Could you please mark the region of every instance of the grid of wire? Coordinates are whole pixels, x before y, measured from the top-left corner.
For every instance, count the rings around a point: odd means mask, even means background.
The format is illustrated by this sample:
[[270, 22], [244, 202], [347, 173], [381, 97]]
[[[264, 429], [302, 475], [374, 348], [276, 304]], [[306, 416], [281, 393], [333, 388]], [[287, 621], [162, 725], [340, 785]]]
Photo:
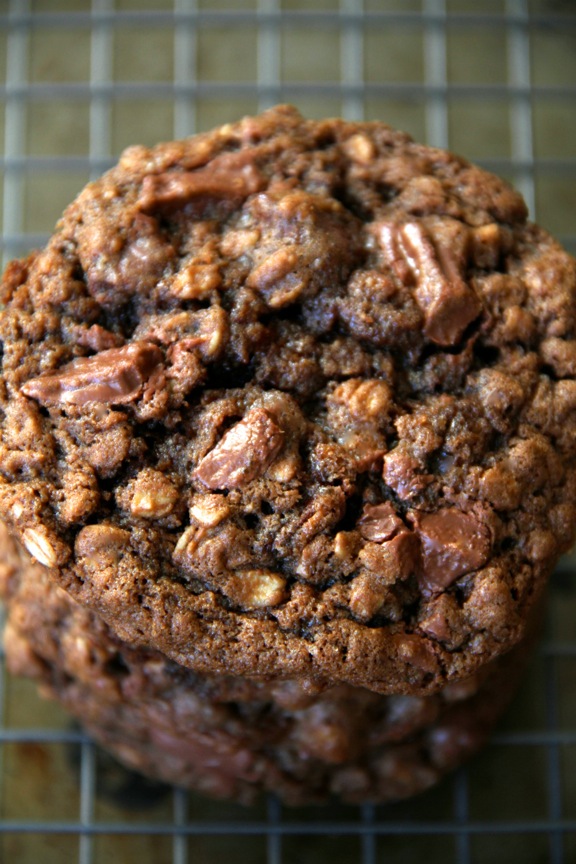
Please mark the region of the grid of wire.
[[[576, 253], [573, 212], [576, 201], [576, 16], [573, 3], [499, 0], [478, 4], [468, 0], [236, 0], [55, 0], [49, 4], [26, 0], [0, 1], [0, 51], [5, 53], [5, 77], [0, 89], [4, 110], [2, 249], [6, 261], [44, 242], [62, 208], [85, 181], [112, 165], [124, 144], [179, 137], [283, 100], [297, 103], [308, 115], [340, 114], [350, 119], [384, 119], [435, 145], [457, 149], [513, 180], [525, 196], [531, 211]], [[570, 692], [576, 666], [576, 585], [571, 558], [566, 560], [553, 580], [546, 635], [514, 707], [483, 757], [416, 801], [384, 808], [369, 806], [287, 810], [272, 798], [252, 809], [208, 802], [182, 791], [139, 786], [111, 765], [82, 733], [73, 729], [59, 708], [41, 703], [28, 685], [2, 672], [0, 692], [0, 861], [95, 864], [108, 860], [142, 864], [212, 864], [232, 857], [264, 864], [333, 860], [369, 864], [425, 860], [471, 864], [507, 862], [566, 864], [576, 857], [576, 692]]]

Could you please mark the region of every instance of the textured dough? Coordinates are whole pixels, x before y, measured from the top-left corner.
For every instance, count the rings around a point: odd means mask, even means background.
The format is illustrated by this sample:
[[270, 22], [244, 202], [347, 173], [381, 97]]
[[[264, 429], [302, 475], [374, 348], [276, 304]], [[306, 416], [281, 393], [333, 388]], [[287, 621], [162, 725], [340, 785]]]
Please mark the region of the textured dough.
[[56, 582], [131, 645], [159, 651], [198, 673], [360, 686], [382, 693], [428, 694], [464, 677], [520, 641], [556, 559], [572, 542], [575, 521], [576, 279], [574, 262], [547, 234], [527, 221], [524, 201], [506, 183], [451, 154], [422, 146], [382, 124], [303, 120], [293, 108], [281, 107], [184, 141], [128, 149], [116, 167], [86, 188], [66, 211], [46, 249], [8, 267], [1, 287], [0, 517]]

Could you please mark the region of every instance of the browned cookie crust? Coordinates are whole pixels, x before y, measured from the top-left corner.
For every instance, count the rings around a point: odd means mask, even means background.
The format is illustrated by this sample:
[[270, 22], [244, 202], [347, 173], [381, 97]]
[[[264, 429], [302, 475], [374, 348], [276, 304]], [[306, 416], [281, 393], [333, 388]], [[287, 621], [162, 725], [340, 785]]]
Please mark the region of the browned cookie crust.
[[67, 593], [53, 584], [39, 565], [26, 566], [0, 584], [8, 602], [6, 650], [10, 670], [36, 679], [43, 694], [58, 700], [82, 722], [91, 735], [127, 765], [149, 775], [219, 797], [232, 797], [248, 802], [263, 791], [274, 791], [290, 804], [321, 801], [333, 795], [352, 802], [396, 800], [423, 791], [477, 750], [482, 744], [513, 691], [524, 661], [524, 645], [467, 679], [430, 696], [385, 696], [343, 684], [321, 692], [312, 682], [282, 681], [267, 684], [231, 676], [202, 676], [153, 651], [129, 648], [92, 612], [78, 605]]
[[518, 641], [557, 557], [571, 543], [575, 521], [576, 275], [574, 262], [545, 232], [527, 222], [524, 202], [505, 183], [451, 154], [422, 146], [384, 125], [306, 120], [286, 107], [180, 142], [127, 150], [117, 167], [87, 187], [68, 209], [46, 249], [8, 267], [2, 286], [0, 409], [0, 516], [56, 581], [130, 643], [157, 649], [198, 672], [350, 683], [384, 693], [427, 693], [465, 676]]

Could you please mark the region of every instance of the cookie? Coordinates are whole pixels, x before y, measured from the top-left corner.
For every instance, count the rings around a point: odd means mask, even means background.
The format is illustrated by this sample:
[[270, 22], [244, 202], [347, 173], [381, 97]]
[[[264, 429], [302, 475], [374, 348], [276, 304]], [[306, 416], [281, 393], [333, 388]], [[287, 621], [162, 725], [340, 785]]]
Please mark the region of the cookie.
[[555, 562], [572, 542], [575, 522], [576, 264], [547, 233], [528, 221], [523, 200], [506, 183], [451, 154], [421, 145], [382, 124], [303, 120], [293, 108], [281, 107], [184, 141], [128, 149], [116, 167], [86, 188], [66, 211], [46, 249], [9, 266], [2, 281], [0, 408], [0, 517], [57, 584], [101, 617], [129, 645], [156, 650], [200, 674], [313, 680], [320, 686], [344, 683], [382, 693], [427, 694], [466, 677], [519, 642]]
[[249, 804], [263, 792], [273, 792], [290, 805], [319, 802], [334, 796], [353, 802], [397, 800], [421, 792], [477, 751], [486, 738], [511, 695], [525, 661], [525, 645], [483, 668], [481, 673], [430, 696], [383, 695], [344, 684], [321, 691], [313, 682], [285, 681], [263, 683], [232, 676], [202, 676], [153, 651], [132, 648], [122, 643], [94, 613], [80, 606], [35, 563], [26, 566], [1, 586], [9, 604], [6, 643], [8, 668], [36, 679], [43, 695], [59, 700], [85, 727], [91, 735], [124, 764], [147, 775], [222, 798], [233, 798]]

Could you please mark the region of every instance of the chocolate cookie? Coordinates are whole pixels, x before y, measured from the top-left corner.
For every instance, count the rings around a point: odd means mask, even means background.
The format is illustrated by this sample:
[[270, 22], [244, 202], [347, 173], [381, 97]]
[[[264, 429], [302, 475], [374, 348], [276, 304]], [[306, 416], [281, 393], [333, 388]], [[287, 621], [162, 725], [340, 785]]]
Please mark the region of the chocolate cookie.
[[576, 519], [576, 263], [544, 232], [527, 221], [524, 201], [506, 183], [457, 157], [419, 144], [382, 124], [303, 120], [292, 108], [282, 107], [187, 140], [125, 151], [118, 166], [85, 189], [66, 211], [46, 249], [8, 267], [2, 284], [0, 410], [0, 516], [52, 578], [132, 645], [155, 649], [199, 673], [360, 685], [381, 693], [430, 693], [465, 676], [520, 641], [554, 563], [572, 541]]
[[36, 679], [44, 695], [57, 699], [82, 722], [91, 735], [127, 765], [151, 776], [218, 797], [235, 798], [247, 803], [264, 791], [273, 791], [290, 805], [325, 800], [334, 795], [351, 802], [397, 800], [427, 789], [479, 748], [511, 695], [523, 665], [524, 645], [485, 667], [480, 673], [429, 696], [382, 695], [344, 684], [321, 691], [313, 682], [287, 681], [263, 683], [232, 676], [202, 676], [153, 651], [132, 648], [122, 643], [94, 613], [80, 606], [34, 562], [0, 584], [8, 602], [9, 615], [6, 632], [7, 659], [10, 670]]

